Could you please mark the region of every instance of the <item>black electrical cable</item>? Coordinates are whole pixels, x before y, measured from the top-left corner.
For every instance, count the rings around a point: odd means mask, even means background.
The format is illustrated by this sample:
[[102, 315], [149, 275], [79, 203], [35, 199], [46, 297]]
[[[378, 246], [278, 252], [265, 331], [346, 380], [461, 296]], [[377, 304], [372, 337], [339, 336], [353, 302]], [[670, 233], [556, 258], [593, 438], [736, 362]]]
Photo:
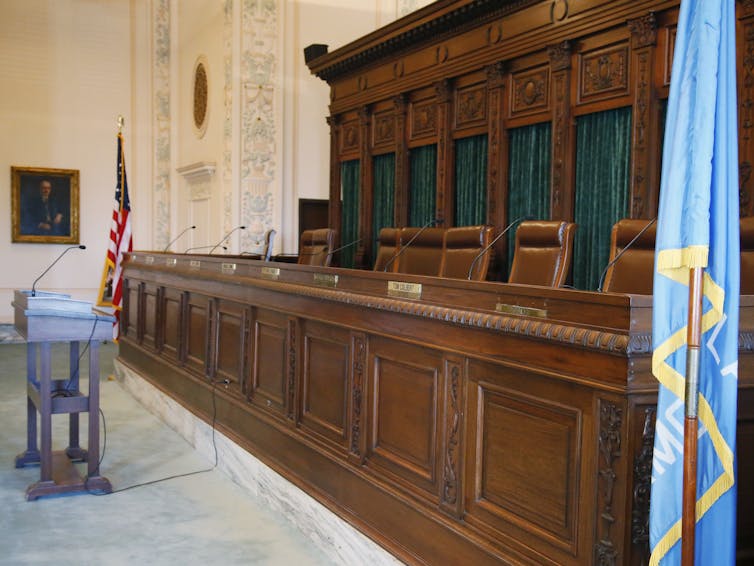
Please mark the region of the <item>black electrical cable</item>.
[[[97, 491], [88, 489], [87, 483], [91, 476], [87, 475], [85, 482], [85, 490], [91, 494], [97, 496], [104, 496], [109, 495], [174, 479], [210, 472], [216, 468], [219, 460], [216, 442], [216, 418], [217, 414], [216, 395], [216, 381], [212, 380], [212, 403], [213, 409], [211, 429], [212, 427], [212, 440], [214, 455], [214, 463], [212, 467], [185, 473], [173, 475], [166, 477], [136, 484], [108, 492]], [[101, 464], [104, 458], [107, 444], [107, 437], [106, 424], [104, 414], [100, 408], [103, 425], [103, 445], [102, 454], [97, 465], [94, 475], [98, 477]]]

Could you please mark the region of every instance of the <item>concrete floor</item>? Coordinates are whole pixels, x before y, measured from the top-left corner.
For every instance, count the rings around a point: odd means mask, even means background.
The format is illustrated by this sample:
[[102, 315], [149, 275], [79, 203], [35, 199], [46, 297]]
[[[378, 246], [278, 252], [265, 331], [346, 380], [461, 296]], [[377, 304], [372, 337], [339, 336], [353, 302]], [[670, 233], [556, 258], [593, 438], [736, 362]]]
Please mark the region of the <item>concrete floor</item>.
[[[24, 498], [25, 487], [39, 479], [39, 467], [14, 469], [14, 457], [26, 448], [26, 346], [22, 344], [1, 344], [0, 349], [0, 552], [0, 564], [111, 565], [194, 565], [323, 565], [329, 563], [321, 552], [296, 529], [267, 510], [220, 471], [215, 470], [99, 497], [87, 494], [50, 497], [28, 503]], [[213, 467], [213, 463], [201, 458], [185, 440], [142, 407], [114, 381], [108, 381], [117, 347], [110, 344], [101, 347], [101, 405], [107, 425], [107, 445], [100, 472], [111, 481], [115, 490], [169, 476]], [[67, 415], [53, 416], [53, 449], [64, 449], [67, 443]], [[67, 371], [68, 363], [65, 350], [56, 347], [53, 366]], [[82, 416], [82, 446], [86, 447], [86, 417]], [[59, 371], [53, 377], [68, 377]]]

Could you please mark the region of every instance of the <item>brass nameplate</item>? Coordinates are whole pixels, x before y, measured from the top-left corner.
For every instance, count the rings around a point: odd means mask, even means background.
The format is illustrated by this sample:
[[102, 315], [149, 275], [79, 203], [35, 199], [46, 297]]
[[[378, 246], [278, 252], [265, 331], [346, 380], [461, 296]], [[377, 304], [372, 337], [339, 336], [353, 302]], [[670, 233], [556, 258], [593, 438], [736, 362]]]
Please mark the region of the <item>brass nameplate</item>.
[[152, 256], [147, 256], [145, 259], [145, 263], [149, 265], [153, 264], [154, 262], [154, 257]]
[[313, 273], [313, 281], [315, 285], [326, 287], [336, 288], [338, 283], [338, 275], [317, 273]]
[[166, 260], [165, 264], [170, 267], [172, 266], [176, 266], [177, 264], [177, 259], [175, 258], [166, 258]]
[[512, 314], [540, 318], [547, 318], [547, 310], [516, 305], [497, 303], [495, 309], [498, 312], [506, 314]]
[[261, 271], [261, 275], [263, 278], [277, 280], [280, 274], [280, 269], [271, 267], [262, 267]]
[[422, 292], [422, 285], [420, 284], [394, 281], [388, 281], [388, 288], [387, 292], [389, 297], [396, 297], [414, 299], [420, 299]]
[[201, 267], [201, 261], [197, 260], [191, 260], [189, 265], [190, 269], [195, 270], [199, 270]]
[[234, 274], [237, 267], [235, 263], [222, 263], [221, 268], [222, 273], [225, 274]]

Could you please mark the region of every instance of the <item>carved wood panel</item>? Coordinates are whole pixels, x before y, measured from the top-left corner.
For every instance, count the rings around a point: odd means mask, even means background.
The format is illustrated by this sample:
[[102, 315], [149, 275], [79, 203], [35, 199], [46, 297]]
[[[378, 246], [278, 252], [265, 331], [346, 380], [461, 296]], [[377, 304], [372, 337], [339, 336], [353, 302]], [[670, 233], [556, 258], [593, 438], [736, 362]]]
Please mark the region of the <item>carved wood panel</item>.
[[487, 93], [485, 85], [474, 85], [455, 90], [455, 128], [458, 129], [475, 126], [484, 125], [487, 117]]
[[306, 321], [302, 327], [303, 349], [300, 424], [343, 450], [347, 447], [347, 438], [349, 377], [350, 339], [348, 331], [314, 322]]
[[418, 347], [371, 337], [369, 352], [370, 383], [369, 423], [367, 465], [395, 479], [408, 481], [407, 486], [420, 487], [436, 501], [439, 481], [438, 462], [439, 417], [437, 413], [442, 367], [442, 359], [440, 354]]
[[340, 144], [340, 153], [342, 160], [348, 157], [357, 158], [360, 150], [361, 144], [360, 124], [357, 118], [349, 121], [344, 121], [340, 128], [340, 134], [339, 138]]
[[374, 148], [380, 148], [391, 147], [395, 144], [396, 136], [396, 116], [393, 110], [375, 113], [372, 120], [372, 141]]
[[205, 295], [192, 293], [187, 296], [186, 317], [186, 366], [203, 377], [207, 375], [207, 369], [210, 339], [210, 298]]
[[143, 332], [142, 336], [143, 344], [153, 350], [158, 349], [158, 315], [157, 315], [159, 300], [159, 286], [146, 284], [143, 289], [144, 311], [144, 317]]
[[580, 55], [580, 70], [579, 99], [580, 103], [614, 97], [628, 94], [629, 62], [629, 45], [625, 44]]
[[161, 300], [160, 316], [161, 332], [161, 350], [163, 354], [177, 363], [182, 362], [183, 358], [180, 348], [182, 340], [182, 331], [184, 315], [184, 294], [171, 288], [164, 288]]
[[742, 22], [743, 32], [743, 42], [738, 42], [743, 44], [743, 56], [739, 68], [738, 74], [741, 78], [738, 85], [740, 98], [738, 107], [739, 113], [738, 119], [739, 131], [739, 203], [741, 216], [749, 216], [754, 215], [754, 199], [752, 193], [751, 173], [752, 169], [752, 153], [754, 149], [753, 131], [754, 125], [754, 18], [751, 14]]
[[463, 413], [465, 405], [465, 395], [466, 381], [463, 370], [462, 360], [453, 358], [445, 360], [444, 425], [444, 438], [442, 452], [442, 479], [440, 499], [442, 507], [456, 517], [460, 517], [462, 513], [463, 488], [462, 481], [462, 460], [463, 454], [461, 449], [463, 424]]
[[409, 109], [410, 121], [410, 139], [413, 140], [429, 137], [433, 137], [437, 135], [438, 119], [438, 110], [436, 102], [433, 100], [416, 102], [412, 102]]
[[549, 67], [545, 66], [512, 74], [511, 78], [512, 86], [512, 94], [510, 98], [511, 116], [515, 117], [541, 111], [549, 110], [550, 92], [550, 72]]
[[622, 549], [622, 542], [613, 527], [616, 521], [616, 514], [621, 512], [621, 508], [616, 509], [615, 499], [620, 492], [622, 482], [619, 478], [620, 471], [619, 467], [624, 459], [623, 436], [623, 408], [610, 400], [599, 399], [599, 433], [598, 440], [599, 446], [597, 516], [598, 516], [594, 559], [596, 564], [609, 566], [621, 563]]
[[214, 335], [215, 351], [213, 358], [214, 369], [213, 374], [215, 378], [227, 390], [240, 395], [247, 375], [250, 315], [249, 309], [238, 303], [227, 301], [216, 301], [214, 311], [214, 326], [216, 330]]
[[366, 405], [368, 396], [366, 367], [367, 339], [365, 334], [358, 332], [352, 332], [350, 337], [351, 351], [350, 363], [351, 371], [350, 380], [351, 384], [350, 437], [350, 458], [358, 464], [362, 464], [366, 451]]
[[286, 396], [289, 364], [288, 339], [288, 319], [280, 313], [258, 309], [254, 323], [254, 335], [252, 377], [249, 398], [252, 403], [277, 416], [286, 416]]

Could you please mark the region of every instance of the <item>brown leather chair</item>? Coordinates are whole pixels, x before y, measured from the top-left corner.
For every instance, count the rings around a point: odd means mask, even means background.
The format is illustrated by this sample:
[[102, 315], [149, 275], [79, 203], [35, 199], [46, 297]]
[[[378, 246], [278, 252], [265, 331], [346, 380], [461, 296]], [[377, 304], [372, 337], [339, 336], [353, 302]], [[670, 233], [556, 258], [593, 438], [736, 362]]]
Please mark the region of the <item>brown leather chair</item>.
[[[486, 246], [488, 246], [492, 238], [493, 227], [481, 225], [450, 228], [445, 231], [444, 242], [444, 254], [440, 276], [443, 277], [465, 279], [469, 278], [469, 271], [474, 260]], [[488, 249], [474, 264], [470, 279], [476, 281], [481, 281], [485, 280], [490, 263], [491, 249]]]
[[[380, 230], [378, 237], [378, 247], [374, 267], [374, 271], [384, 271], [391, 258], [395, 256], [400, 246], [400, 228], [385, 227]], [[389, 272], [396, 272], [401, 259], [399, 255], [388, 267]]]
[[329, 266], [331, 262], [332, 256], [331, 252], [333, 248], [335, 237], [335, 231], [328, 228], [322, 228], [323, 229], [306, 230], [302, 232], [301, 237], [298, 260], [298, 264], [317, 266]]
[[[607, 268], [602, 290], [606, 292], [640, 294], [651, 295], [653, 291], [654, 263], [656, 230], [656, 224], [652, 224], [615, 263]], [[650, 221], [642, 219], [624, 219], [617, 222], [612, 228], [609, 262], [613, 261], [626, 245], [644, 229]]]
[[398, 259], [399, 263], [396, 269], [398, 273], [436, 276], [440, 275], [443, 253], [443, 245], [444, 229], [435, 227], [427, 228], [406, 248], [407, 244], [423, 229], [415, 227], [401, 228], [400, 243], [402, 250]]
[[554, 287], [560, 287], [565, 281], [571, 269], [573, 241], [576, 228], [576, 224], [563, 221], [524, 221], [519, 226], [516, 232], [514, 256], [508, 282], [513, 283]]
[[745, 217], [740, 219], [740, 294], [744, 295], [754, 294], [754, 217]]

